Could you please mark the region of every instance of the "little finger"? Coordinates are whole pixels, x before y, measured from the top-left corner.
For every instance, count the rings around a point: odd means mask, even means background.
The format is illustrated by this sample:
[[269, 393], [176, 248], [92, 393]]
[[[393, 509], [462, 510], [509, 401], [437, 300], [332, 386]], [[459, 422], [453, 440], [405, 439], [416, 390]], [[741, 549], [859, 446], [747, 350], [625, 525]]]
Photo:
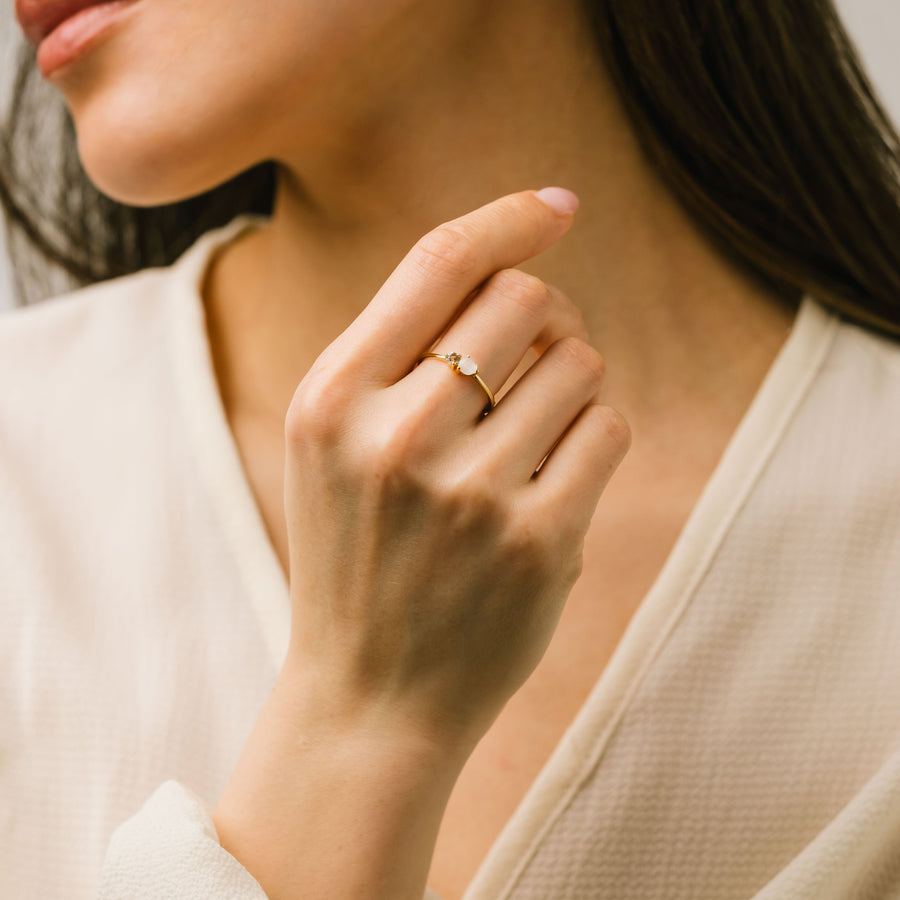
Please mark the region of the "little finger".
[[604, 364], [601, 356], [587, 342], [568, 336], [552, 344], [512, 388], [480, 426], [479, 440], [495, 460], [499, 470], [514, 483], [522, 483], [530, 480], [541, 463], [587, 405], [596, 397], [604, 375]]
[[533, 476], [529, 489], [531, 502], [538, 504], [550, 521], [565, 522], [583, 535], [587, 530], [600, 496], [631, 445], [631, 433], [628, 423], [620, 413], [611, 407], [592, 403], [585, 407], [551, 452], [537, 474]]

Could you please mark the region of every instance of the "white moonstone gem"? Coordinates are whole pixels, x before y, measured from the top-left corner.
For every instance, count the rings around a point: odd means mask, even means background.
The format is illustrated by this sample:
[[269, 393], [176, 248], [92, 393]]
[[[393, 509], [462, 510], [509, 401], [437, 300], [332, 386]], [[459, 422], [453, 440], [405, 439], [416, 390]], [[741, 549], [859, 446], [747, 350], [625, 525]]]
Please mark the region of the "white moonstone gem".
[[469, 357], [463, 357], [458, 364], [458, 371], [464, 375], [470, 376], [475, 374], [477, 371], [477, 364]]

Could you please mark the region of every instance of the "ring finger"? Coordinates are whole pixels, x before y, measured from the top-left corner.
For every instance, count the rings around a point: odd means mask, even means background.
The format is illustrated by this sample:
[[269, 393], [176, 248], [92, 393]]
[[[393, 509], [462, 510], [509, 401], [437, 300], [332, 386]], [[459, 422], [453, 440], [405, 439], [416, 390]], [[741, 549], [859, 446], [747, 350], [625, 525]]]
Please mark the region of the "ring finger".
[[446, 404], [444, 419], [451, 418], [456, 425], [477, 422], [488, 401], [488, 396], [475, 377], [459, 378], [458, 374], [467, 374], [472, 365], [477, 365], [478, 376], [494, 395], [498, 394], [532, 346], [539, 352], [559, 339], [570, 336], [586, 339], [586, 332], [579, 310], [561, 291], [520, 270], [507, 268], [493, 275], [432, 348], [439, 355], [458, 354], [472, 361], [463, 363], [455, 373], [447, 361], [426, 359], [394, 388], [408, 390], [411, 382], [416, 388], [439, 396]]

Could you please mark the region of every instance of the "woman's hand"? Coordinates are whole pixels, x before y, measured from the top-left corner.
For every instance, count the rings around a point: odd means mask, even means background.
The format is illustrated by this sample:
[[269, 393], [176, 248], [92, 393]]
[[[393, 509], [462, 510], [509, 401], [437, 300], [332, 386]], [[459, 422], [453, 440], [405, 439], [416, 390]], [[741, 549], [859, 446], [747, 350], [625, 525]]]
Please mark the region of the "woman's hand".
[[[358, 320], [326, 350], [297, 389], [286, 420], [287, 455], [285, 505], [289, 537], [294, 628], [290, 662], [322, 691], [323, 708], [338, 714], [377, 713], [391, 730], [413, 729], [436, 742], [470, 749], [542, 657], [580, 567], [583, 539], [601, 490], [629, 444], [627, 427], [618, 413], [592, 403], [603, 376], [603, 360], [588, 344], [579, 313], [565, 297], [536, 278], [511, 268], [547, 248], [568, 229], [573, 215], [558, 213], [530, 191], [508, 196], [428, 233], [410, 252]], [[417, 361], [428, 349], [471, 356], [487, 384], [499, 390], [532, 346], [546, 352], [486, 418], [480, 415], [487, 398], [474, 379], [462, 377], [441, 360]], [[557, 189], [550, 195], [565, 203], [571, 195]]]
[[[273, 895], [344, 897], [420, 897], [444, 807], [453, 782], [478, 740], [542, 657], [580, 568], [583, 540], [601, 491], [629, 445], [628, 427], [619, 414], [594, 402], [603, 374], [603, 361], [588, 344], [579, 313], [561, 293], [513, 267], [541, 252], [566, 233], [578, 201], [565, 190], [512, 194], [432, 231], [416, 244], [358, 319], [321, 355], [296, 391], [286, 419], [285, 509], [289, 536], [293, 625], [290, 650], [279, 682], [215, 816], [226, 844]], [[420, 359], [428, 350], [469, 355], [494, 391], [507, 382], [531, 347], [541, 356], [485, 417], [486, 394], [473, 378], [459, 375], [444, 360]], [[334, 857], [334, 840], [347, 842], [345, 854]], [[323, 843], [323, 822], [333, 844]]]

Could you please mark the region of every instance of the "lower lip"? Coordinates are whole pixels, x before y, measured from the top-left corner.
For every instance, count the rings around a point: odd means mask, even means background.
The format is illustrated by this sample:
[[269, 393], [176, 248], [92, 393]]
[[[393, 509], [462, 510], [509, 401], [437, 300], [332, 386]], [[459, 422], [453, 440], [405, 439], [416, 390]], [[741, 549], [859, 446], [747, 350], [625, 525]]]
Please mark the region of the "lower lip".
[[62, 22], [42, 40], [38, 48], [36, 60], [43, 77], [47, 77], [84, 54], [97, 36], [104, 32], [131, 7], [139, 0], [110, 0], [84, 9]]

